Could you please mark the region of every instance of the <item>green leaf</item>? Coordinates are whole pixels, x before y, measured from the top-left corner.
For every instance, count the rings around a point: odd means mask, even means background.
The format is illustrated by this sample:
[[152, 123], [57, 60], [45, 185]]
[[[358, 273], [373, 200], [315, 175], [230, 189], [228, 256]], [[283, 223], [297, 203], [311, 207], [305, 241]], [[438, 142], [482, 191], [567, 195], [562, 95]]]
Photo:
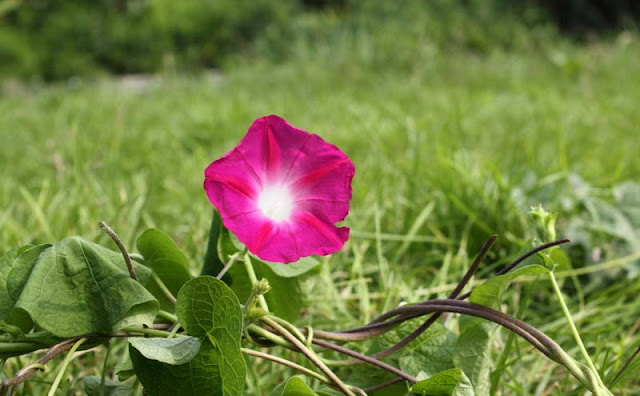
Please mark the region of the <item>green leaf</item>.
[[127, 326], [152, 323], [158, 311], [158, 301], [140, 284], [149, 281], [150, 271], [142, 265], [135, 266], [141, 283], [137, 282], [130, 277], [123, 258], [120, 254], [77, 237], [69, 237], [53, 245], [40, 245], [27, 250], [16, 259], [7, 279], [7, 290], [16, 307], [25, 310], [39, 327], [59, 337], [69, 337], [90, 333], [113, 332]]
[[476, 394], [479, 396], [489, 395], [489, 391], [491, 386], [490, 376], [492, 367], [491, 346], [492, 339], [497, 326], [484, 320], [472, 317], [462, 316], [459, 321], [459, 325], [461, 333], [457, 340], [453, 355], [453, 361], [456, 367], [460, 368], [463, 372], [468, 374]]
[[145, 358], [154, 360], [173, 365], [185, 364], [195, 357], [201, 346], [202, 342], [202, 338], [188, 337], [182, 336], [175, 338], [129, 338], [129, 343], [142, 354]]
[[191, 336], [203, 338], [199, 352], [187, 363], [179, 365], [172, 365], [145, 358], [137, 349], [130, 347], [129, 351], [137, 376], [150, 395], [170, 396], [197, 395], [226, 396], [238, 396], [242, 394], [244, 386], [246, 368], [240, 348], [242, 325], [242, 311], [238, 300], [232, 290], [221, 281], [209, 276], [201, 276], [188, 281], [177, 295], [176, 313], [181, 324]]
[[131, 396], [135, 394], [131, 386], [106, 378], [104, 386], [104, 394], [102, 391], [101, 377], [97, 376], [86, 376], [82, 378], [84, 384], [84, 388], [86, 396]]
[[14, 302], [9, 295], [7, 288], [7, 277], [13, 266], [16, 256], [16, 252], [8, 252], [1, 256], [0, 257], [0, 320], [6, 319], [14, 306]]
[[441, 396], [474, 396], [475, 394], [470, 381], [464, 373], [463, 371], [458, 368], [454, 368], [439, 373], [415, 384], [411, 389], [411, 393], [416, 395]]
[[241, 355], [231, 357], [222, 343], [214, 344], [205, 339], [199, 352], [191, 361], [182, 365], [171, 365], [146, 358], [134, 348], [130, 346], [129, 352], [137, 376], [144, 387], [145, 393], [151, 396], [241, 396], [244, 387], [245, 375], [244, 361]]
[[130, 359], [128, 359], [123, 362], [115, 366], [115, 373], [119, 381], [124, 381], [136, 375], [132, 364]]
[[11, 300], [15, 303], [20, 296], [20, 293], [29, 279], [33, 264], [35, 263], [43, 252], [52, 246], [51, 244], [42, 244], [23, 251], [14, 261], [12, 267], [8, 272], [6, 281], [7, 292]]
[[17, 256], [31, 247], [25, 249], [21, 249], [16, 252], [9, 252], [0, 257], [0, 331], [11, 333], [15, 335], [19, 335], [27, 332], [33, 328], [33, 322], [28, 314], [23, 309], [14, 309], [16, 303], [9, 294], [7, 286], [7, 280], [9, 273], [13, 268]]
[[222, 335], [239, 346], [242, 330], [242, 311], [239, 301], [231, 289], [223, 282], [211, 276], [201, 276], [188, 281], [179, 292], [176, 307], [176, 313], [181, 324], [191, 336], [197, 337]]
[[[189, 265], [186, 257], [173, 241], [168, 234], [156, 229], [148, 229], [137, 239], [137, 246], [144, 258], [144, 265], [152, 269], [153, 271], [175, 297], [181, 286], [193, 276], [189, 271]], [[171, 301], [156, 282], [152, 280], [146, 284], [147, 290], [158, 299], [161, 308], [170, 312], [174, 310], [174, 302]]]
[[[452, 356], [457, 339], [456, 335], [438, 322], [434, 322], [424, 333], [390, 357], [396, 359], [401, 370], [415, 376], [420, 372], [430, 376], [447, 369], [454, 368]], [[385, 349], [396, 344], [409, 335], [424, 322], [425, 317], [408, 321], [379, 337], [372, 347], [370, 353]]]
[[305, 382], [300, 376], [295, 376], [282, 383], [269, 394], [269, 396], [318, 396]]
[[157, 229], [152, 228], [145, 231], [137, 240], [137, 248], [145, 259], [144, 264], [153, 270], [172, 293], [176, 295], [184, 283], [192, 278], [189, 268], [188, 259], [174, 242], [169, 235]]
[[503, 293], [511, 283], [517, 278], [521, 276], [531, 276], [549, 273], [549, 270], [543, 266], [535, 264], [521, 267], [502, 275], [496, 276], [490, 279], [481, 285], [473, 289], [469, 300], [473, 303], [489, 307], [496, 309], [500, 306]]

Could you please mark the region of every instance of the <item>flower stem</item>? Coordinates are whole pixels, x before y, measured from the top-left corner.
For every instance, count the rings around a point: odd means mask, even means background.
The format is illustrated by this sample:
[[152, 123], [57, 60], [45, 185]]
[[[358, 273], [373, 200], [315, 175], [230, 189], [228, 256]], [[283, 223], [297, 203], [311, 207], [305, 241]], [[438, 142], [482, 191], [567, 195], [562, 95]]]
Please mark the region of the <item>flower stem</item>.
[[73, 355], [78, 348], [88, 339], [86, 338], [82, 338], [77, 341], [69, 351], [59, 371], [48, 393], [48, 396], [54, 396], [57, 389], [64, 375], [69, 364], [72, 359]]
[[[255, 286], [258, 281], [255, 272], [250, 258], [245, 249], [243, 253], [243, 260], [245, 268], [250, 280], [252, 287]], [[269, 309], [266, 300], [263, 295], [257, 295], [258, 302], [260, 306], [265, 312], [269, 312]]]
[[307, 347], [304, 343], [297, 338], [281, 325], [268, 316], [264, 316], [259, 319], [279, 333], [292, 344], [325, 374], [336, 386], [343, 393], [348, 396], [355, 396], [352, 390], [343, 383], [338, 376], [329, 369], [315, 353], [312, 349]]
[[554, 273], [550, 270], [549, 276], [553, 289], [557, 297], [564, 315], [567, 321], [572, 334], [586, 362], [589, 369], [595, 377], [597, 383], [601, 389], [596, 388], [594, 391], [596, 395], [607, 394], [602, 392], [602, 389], [607, 389], [599, 374], [595, 365], [591, 359], [581, 338], [564, 299], [562, 293], [555, 277]]

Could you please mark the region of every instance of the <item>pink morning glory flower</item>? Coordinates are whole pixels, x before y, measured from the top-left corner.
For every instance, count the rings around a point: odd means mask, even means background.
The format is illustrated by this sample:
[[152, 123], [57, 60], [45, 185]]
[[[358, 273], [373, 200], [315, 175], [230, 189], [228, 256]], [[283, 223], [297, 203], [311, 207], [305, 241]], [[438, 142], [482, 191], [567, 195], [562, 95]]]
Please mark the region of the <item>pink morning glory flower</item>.
[[210, 200], [220, 213], [224, 224], [253, 254], [266, 261], [289, 263], [310, 255], [328, 255], [342, 248], [349, 235], [349, 228], [335, 226], [347, 216], [352, 195], [351, 183], [355, 172], [354, 165], [344, 153], [318, 136], [292, 126], [279, 116], [271, 115], [255, 120], [240, 143], [228, 153], [208, 166], [205, 172], [204, 188]]

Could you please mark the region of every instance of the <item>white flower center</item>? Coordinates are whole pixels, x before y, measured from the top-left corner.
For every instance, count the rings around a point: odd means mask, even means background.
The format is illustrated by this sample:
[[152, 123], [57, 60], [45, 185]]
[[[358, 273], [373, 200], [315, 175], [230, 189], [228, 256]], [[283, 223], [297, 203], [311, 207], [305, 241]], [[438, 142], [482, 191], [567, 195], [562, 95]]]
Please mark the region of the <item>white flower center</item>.
[[291, 214], [293, 207], [293, 198], [288, 188], [282, 185], [273, 185], [265, 187], [258, 197], [258, 207], [265, 216], [275, 221], [282, 221], [288, 219]]

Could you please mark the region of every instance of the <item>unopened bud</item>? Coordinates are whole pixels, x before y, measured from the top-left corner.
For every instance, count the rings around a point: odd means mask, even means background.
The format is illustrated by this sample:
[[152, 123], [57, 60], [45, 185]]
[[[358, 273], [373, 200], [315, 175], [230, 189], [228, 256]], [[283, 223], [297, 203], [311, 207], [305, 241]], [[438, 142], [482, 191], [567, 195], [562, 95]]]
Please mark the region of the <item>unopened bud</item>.
[[255, 283], [253, 287], [253, 289], [257, 295], [262, 295], [267, 293], [271, 288], [269, 283], [267, 279], [263, 278], [262, 279]]

